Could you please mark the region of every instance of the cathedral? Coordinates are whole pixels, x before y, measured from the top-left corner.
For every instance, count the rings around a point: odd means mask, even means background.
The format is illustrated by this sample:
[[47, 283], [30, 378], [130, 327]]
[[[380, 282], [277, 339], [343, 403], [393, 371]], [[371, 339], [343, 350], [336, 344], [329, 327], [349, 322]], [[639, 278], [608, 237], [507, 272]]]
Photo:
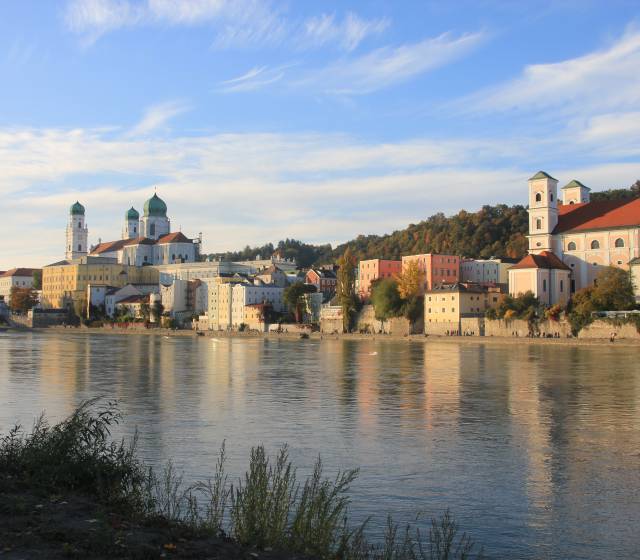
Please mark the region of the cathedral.
[[71, 260], [86, 256], [115, 258], [119, 264], [138, 266], [171, 264], [197, 261], [199, 256], [199, 240], [188, 239], [182, 232], [171, 233], [170, 220], [167, 216], [167, 205], [155, 193], [144, 205], [142, 218], [134, 207], [130, 208], [125, 214], [121, 238], [115, 241], [101, 242], [90, 248], [88, 244], [88, 230], [85, 220], [85, 207], [78, 202], [71, 205], [66, 238], [66, 260]]

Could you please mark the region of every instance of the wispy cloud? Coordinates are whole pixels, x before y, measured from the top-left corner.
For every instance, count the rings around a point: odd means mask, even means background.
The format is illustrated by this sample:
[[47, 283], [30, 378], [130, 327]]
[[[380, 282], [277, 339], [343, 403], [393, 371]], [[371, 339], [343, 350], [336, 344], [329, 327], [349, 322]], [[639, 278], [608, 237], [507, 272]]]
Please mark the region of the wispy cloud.
[[303, 47], [317, 47], [331, 43], [336, 44], [346, 51], [351, 51], [357, 48], [360, 43], [370, 35], [377, 35], [381, 33], [390, 25], [390, 21], [386, 18], [367, 20], [350, 11], [342, 21], [338, 21], [335, 14], [323, 14], [309, 18], [304, 22], [300, 40]]
[[163, 127], [173, 118], [189, 110], [189, 105], [183, 101], [170, 101], [151, 106], [145, 112], [142, 119], [129, 131], [128, 135], [132, 137], [146, 135]]
[[86, 44], [91, 44], [105, 34], [123, 28], [139, 26], [190, 26], [211, 25], [215, 33], [212, 45], [215, 49], [238, 48], [250, 48], [279, 45], [288, 40], [296, 46], [305, 48], [318, 47], [333, 44], [347, 51], [355, 49], [366, 37], [379, 34], [388, 27], [389, 21], [384, 18], [367, 20], [350, 11], [341, 21], [335, 14], [326, 14], [300, 19], [287, 18], [283, 8], [268, 0], [70, 0], [66, 7], [65, 20], [68, 28], [81, 36]]
[[322, 69], [310, 71], [294, 85], [300, 87], [311, 87], [323, 92], [332, 94], [355, 95], [370, 93], [410, 79], [416, 76], [445, 65], [467, 54], [479, 46], [487, 37], [486, 32], [476, 32], [458, 36], [448, 33], [416, 43], [393, 47], [383, 47], [357, 57], [347, 57], [333, 63]]
[[289, 64], [271, 68], [265, 66], [253, 68], [241, 76], [220, 82], [217, 91], [226, 92], [243, 92], [254, 91], [279, 81], [285, 76], [285, 70], [292, 67], [296, 64]]
[[583, 56], [554, 63], [527, 66], [519, 77], [495, 87], [484, 90], [460, 101], [456, 104], [460, 110], [484, 113], [514, 111], [521, 112], [560, 111], [566, 114], [583, 114], [638, 108], [640, 100], [640, 32], [631, 28], [624, 36], [607, 48], [590, 53]]

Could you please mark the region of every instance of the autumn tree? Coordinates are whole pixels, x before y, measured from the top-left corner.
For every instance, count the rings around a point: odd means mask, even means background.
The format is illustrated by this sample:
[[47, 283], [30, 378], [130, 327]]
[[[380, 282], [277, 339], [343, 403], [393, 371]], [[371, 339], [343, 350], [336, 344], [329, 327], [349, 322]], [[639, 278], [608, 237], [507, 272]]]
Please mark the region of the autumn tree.
[[37, 292], [31, 288], [21, 288], [13, 285], [10, 292], [10, 307], [13, 312], [20, 312], [25, 313], [34, 307], [38, 302]]
[[33, 286], [32, 286], [34, 290], [41, 290], [42, 288], [42, 271], [41, 269], [37, 269], [33, 271]]
[[338, 261], [339, 268], [337, 276], [337, 297], [343, 313], [343, 328], [344, 332], [350, 332], [352, 323], [356, 312], [358, 308], [358, 301], [355, 288], [355, 275], [356, 259], [348, 247]]
[[398, 276], [398, 290], [400, 297], [406, 300], [421, 294], [424, 283], [425, 272], [420, 271], [417, 261], [409, 261]]
[[292, 284], [285, 288], [283, 295], [283, 298], [288, 308], [294, 315], [296, 323], [301, 323], [304, 309], [304, 303], [303, 296], [308, 293], [316, 292], [316, 287], [299, 281]]

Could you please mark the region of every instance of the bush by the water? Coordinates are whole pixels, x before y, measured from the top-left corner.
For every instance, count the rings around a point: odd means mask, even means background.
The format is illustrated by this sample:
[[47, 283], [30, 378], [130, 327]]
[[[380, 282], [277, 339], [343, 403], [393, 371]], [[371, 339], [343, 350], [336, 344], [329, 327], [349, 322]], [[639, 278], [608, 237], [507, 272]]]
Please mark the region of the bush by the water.
[[185, 484], [170, 462], [159, 475], [137, 458], [135, 436], [130, 443], [111, 441], [111, 429], [122, 419], [115, 403], [92, 400], [84, 403], [68, 418], [52, 427], [42, 415], [29, 434], [17, 426], [0, 439], [0, 493], [9, 488], [52, 493], [81, 492], [147, 523], [158, 521], [180, 525], [202, 535], [228, 535], [243, 545], [265, 549], [272, 548], [287, 553], [300, 553], [318, 558], [401, 560], [461, 560], [481, 557], [470, 538], [460, 530], [448, 512], [423, 527], [408, 525], [401, 528], [389, 518], [382, 544], [371, 544], [365, 537], [366, 523], [352, 527], [349, 521], [349, 490], [358, 473], [354, 470], [340, 472], [333, 478], [325, 478], [320, 457], [311, 475], [302, 482], [298, 480], [285, 445], [274, 458], [270, 458], [262, 445], [251, 450], [248, 472], [234, 484], [230, 484], [225, 469], [225, 449], [223, 444], [211, 479], [193, 484]]

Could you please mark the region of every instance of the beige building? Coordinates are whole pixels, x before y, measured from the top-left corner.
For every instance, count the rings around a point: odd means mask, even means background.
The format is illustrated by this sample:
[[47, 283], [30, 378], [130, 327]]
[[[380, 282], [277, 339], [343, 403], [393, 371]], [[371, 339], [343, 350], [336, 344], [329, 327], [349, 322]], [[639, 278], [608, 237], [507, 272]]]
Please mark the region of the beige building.
[[[640, 256], [640, 198], [591, 202], [590, 189], [578, 181], [573, 180], [562, 188], [562, 199], [558, 200], [557, 189], [558, 181], [541, 170], [529, 180], [529, 254], [552, 253], [570, 269], [570, 293], [593, 284], [602, 267], [614, 266], [629, 270], [629, 262]], [[513, 288], [510, 293], [516, 293]]]
[[[256, 304], [269, 304], [274, 312], [282, 312], [285, 308], [283, 298], [284, 288], [259, 284], [253, 284], [246, 281], [241, 283], [211, 283], [209, 287], [208, 318], [209, 330], [226, 330], [237, 329], [243, 324], [254, 324], [257, 311]], [[258, 328], [254, 326], [250, 328]]]
[[528, 255], [509, 270], [509, 292], [512, 296], [516, 297], [529, 291], [533, 293], [543, 305], [551, 306], [555, 304], [566, 305], [570, 296], [570, 283], [571, 269], [560, 260], [555, 254], [547, 251], [541, 253]]
[[158, 271], [151, 267], [139, 267], [120, 264], [115, 259], [98, 257], [85, 256], [71, 261], [62, 261], [44, 267], [42, 274], [42, 292], [41, 303], [44, 308], [63, 308], [69, 303], [73, 303], [77, 314], [81, 313], [87, 302], [87, 286], [106, 285], [104, 286], [122, 287], [128, 284], [158, 284]]
[[488, 309], [499, 302], [500, 290], [496, 288], [487, 288], [477, 284], [463, 283], [457, 283], [446, 285], [439, 285], [425, 292], [424, 311], [425, 333], [430, 334], [443, 334], [447, 331], [458, 334], [461, 332], [461, 320], [471, 318], [482, 318]]

